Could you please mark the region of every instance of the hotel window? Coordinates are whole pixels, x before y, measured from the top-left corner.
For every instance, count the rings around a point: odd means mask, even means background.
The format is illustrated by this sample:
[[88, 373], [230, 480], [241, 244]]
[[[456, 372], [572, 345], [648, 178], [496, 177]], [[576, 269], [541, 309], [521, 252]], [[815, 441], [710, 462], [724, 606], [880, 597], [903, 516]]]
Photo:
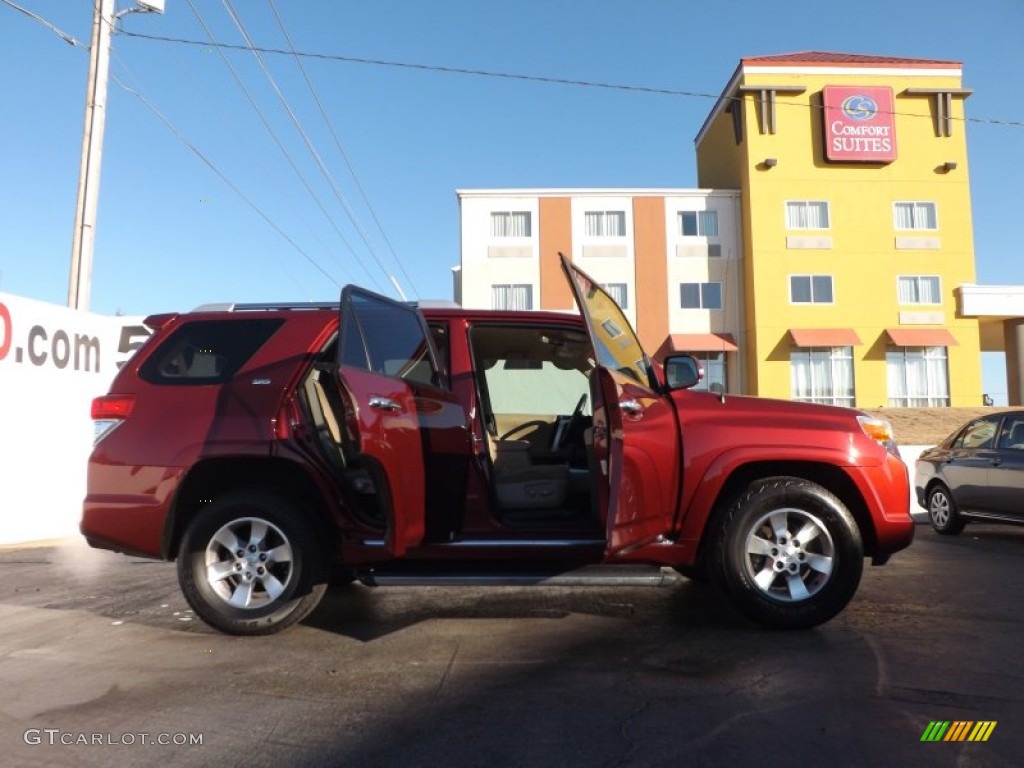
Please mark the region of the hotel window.
[[900, 304], [919, 304], [936, 305], [941, 304], [940, 276], [918, 275], [920, 276], [898, 276], [898, 300]]
[[585, 232], [588, 237], [622, 237], [626, 235], [625, 211], [587, 211], [585, 215]]
[[679, 211], [680, 234], [685, 237], [694, 237], [719, 238], [717, 211]]
[[710, 282], [706, 283], [680, 283], [681, 309], [704, 309], [721, 310], [723, 306], [721, 282]]
[[498, 284], [491, 286], [491, 308], [498, 310], [529, 310], [533, 308], [532, 299], [532, 284]]
[[818, 403], [850, 407], [854, 405], [854, 384], [852, 346], [838, 347], [801, 347], [791, 349], [791, 396], [794, 401]]
[[522, 238], [531, 236], [531, 213], [527, 211], [511, 211], [507, 212], [491, 212], [491, 238]]
[[890, 347], [886, 355], [888, 394], [888, 406], [893, 407], [946, 407], [950, 405], [948, 378], [948, 364], [946, 346], [930, 347]]
[[830, 228], [829, 205], [827, 201], [786, 201], [786, 223], [787, 229], [796, 230], [826, 230]]
[[692, 389], [701, 391], [726, 392], [726, 363], [725, 352], [700, 352], [691, 354], [701, 363], [704, 374], [703, 379]]
[[616, 303], [623, 309], [628, 309], [628, 289], [626, 283], [604, 283], [602, 286]]
[[833, 303], [833, 280], [831, 275], [792, 275], [790, 279], [790, 303], [822, 303], [829, 304]]
[[897, 230], [937, 230], [937, 207], [935, 202], [894, 202], [894, 225]]

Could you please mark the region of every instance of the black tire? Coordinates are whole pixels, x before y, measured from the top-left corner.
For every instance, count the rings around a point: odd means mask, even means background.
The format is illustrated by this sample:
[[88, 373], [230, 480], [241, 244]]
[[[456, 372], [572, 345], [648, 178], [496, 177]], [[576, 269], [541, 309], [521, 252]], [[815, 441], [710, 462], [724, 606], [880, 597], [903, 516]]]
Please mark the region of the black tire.
[[276, 633], [298, 622], [317, 606], [325, 591], [328, 579], [324, 553], [311, 522], [294, 503], [270, 490], [251, 489], [226, 494], [202, 509], [186, 530], [180, 549], [177, 565], [179, 583], [187, 601], [197, 615], [216, 630], [235, 635], [266, 635]]
[[712, 582], [726, 594], [740, 613], [763, 626], [779, 629], [801, 629], [816, 626], [829, 620], [844, 608], [856, 592], [862, 575], [864, 552], [860, 532], [850, 513], [837, 497], [819, 485], [804, 479], [788, 477], [775, 477], [754, 481], [717, 522], [713, 535], [709, 566]]
[[927, 500], [928, 518], [934, 530], [943, 535], [958, 535], [964, 529], [966, 522], [963, 517], [959, 514], [956, 503], [949, 489], [944, 485], [940, 483], [929, 489]]

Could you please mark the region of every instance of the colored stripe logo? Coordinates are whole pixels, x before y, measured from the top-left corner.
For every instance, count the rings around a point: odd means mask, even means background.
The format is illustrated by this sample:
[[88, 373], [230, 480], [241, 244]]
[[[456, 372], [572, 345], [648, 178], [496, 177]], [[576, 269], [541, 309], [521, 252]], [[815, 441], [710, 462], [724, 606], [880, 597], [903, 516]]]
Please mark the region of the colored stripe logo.
[[957, 742], [983, 742], [988, 740], [997, 725], [997, 721], [931, 721], [922, 735], [920, 741], [925, 742], [936, 742], [940, 741]]

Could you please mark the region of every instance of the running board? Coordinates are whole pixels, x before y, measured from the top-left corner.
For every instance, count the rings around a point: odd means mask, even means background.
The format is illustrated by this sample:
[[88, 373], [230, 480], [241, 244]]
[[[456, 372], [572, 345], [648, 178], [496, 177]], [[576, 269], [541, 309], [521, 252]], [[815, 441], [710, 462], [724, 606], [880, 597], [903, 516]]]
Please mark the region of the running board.
[[628, 565], [624, 566], [592, 566], [561, 572], [523, 571], [501, 572], [405, 572], [380, 569], [358, 572], [356, 579], [368, 586], [555, 586], [565, 587], [588, 586], [662, 586], [682, 583], [685, 579], [672, 569], [649, 566]]

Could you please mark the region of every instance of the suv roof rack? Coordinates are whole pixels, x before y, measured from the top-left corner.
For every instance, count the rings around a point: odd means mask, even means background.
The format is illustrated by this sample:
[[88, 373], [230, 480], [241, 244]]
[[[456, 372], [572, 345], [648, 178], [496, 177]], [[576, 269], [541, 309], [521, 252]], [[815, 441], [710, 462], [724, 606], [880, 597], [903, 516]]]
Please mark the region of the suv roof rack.
[[222, 302], [205, 304], [195, 307], [192, 312], [230, 311], [257, 311], [319, 309], [337, 309], [340, 305], [338, 301], [319, 302], [313, 301], [306, 302]]
[[[222, 311], [226, 312], [247, 311], [304, 310], [338, 309], [341, 304], [337, 301], [329, 301], [323, 302], [309, 301], [305, 302], [221, 302], [203, 304], [194, 308], [192, 312], [209, 312]], [[454, 301], [442, 299], [428, 299], [405, 303], [412, 307], [432, 309], [443, 308], [460, 309], [461, 305]]]

